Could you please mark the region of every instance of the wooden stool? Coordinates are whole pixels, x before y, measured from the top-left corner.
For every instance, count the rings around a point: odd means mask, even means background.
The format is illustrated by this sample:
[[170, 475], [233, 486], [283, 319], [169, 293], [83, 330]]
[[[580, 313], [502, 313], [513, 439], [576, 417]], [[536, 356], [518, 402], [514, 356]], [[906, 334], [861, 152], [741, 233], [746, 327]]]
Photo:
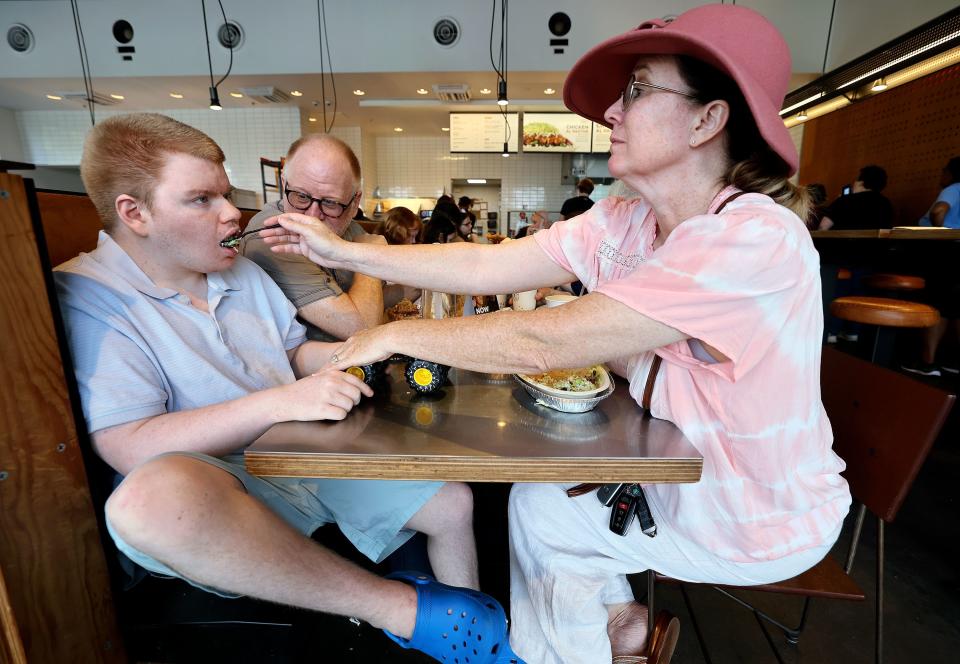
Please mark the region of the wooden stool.
[[867, 276], [863, 280], [863, 285], [871, 289], [883, 291], [913, 291], [925, 289], [925, 282], [924, 278], [915, 276], [885, 273], [880, 273]]
[[860, 296], [851, 296], [834, 299], [830, 305], [830, 312], [839, 319], [876, 326], [876, 334], [870, 360], [875, 362], [878, 356], [888, 358], [892, 347], [893, 335], [888, 333], [898, 328], [926, 328], [934, 325], [941, 319], [938, 310], [928, 305], [896, 299]]

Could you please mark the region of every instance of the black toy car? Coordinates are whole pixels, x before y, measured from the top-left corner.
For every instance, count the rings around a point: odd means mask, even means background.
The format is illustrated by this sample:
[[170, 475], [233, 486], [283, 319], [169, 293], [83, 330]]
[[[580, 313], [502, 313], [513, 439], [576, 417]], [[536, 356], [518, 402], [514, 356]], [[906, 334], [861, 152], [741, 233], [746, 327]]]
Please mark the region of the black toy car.
[[411, 388], [420, 393], [427, 394], [437, 391], [443, 386], [446, 381], [450, 367], [438, 363], [420, 359], [416, 359], [403, 355], [394, 355], [386, 360], [366, 365], [349, 367], [346, 371], [356, 376], [369, 385], [376, 383], [383, 375], [387, 363], [406, 363], [405, 374], [406, 381]]

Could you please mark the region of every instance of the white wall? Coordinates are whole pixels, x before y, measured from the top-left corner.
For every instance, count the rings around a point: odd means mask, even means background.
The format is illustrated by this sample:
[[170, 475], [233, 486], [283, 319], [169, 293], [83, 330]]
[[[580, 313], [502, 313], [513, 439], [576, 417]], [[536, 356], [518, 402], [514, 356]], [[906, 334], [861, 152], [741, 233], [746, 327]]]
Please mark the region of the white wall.
[[[219, 112], [207, 110], [162, 110], [158, 111], [197, 128], [206, 133], [222, 147], [226, 157], [225, 168], [234, 186], [255, 191], [259, 196], [261, 189], [260, 156], [278, 160], [300, 134], [299, 113], [296, 108], [272, 109], [225, 109]], [[18, 111], [16, 115], [25, 160], [40, 165], [79, 165], [83, 141], [90, 128], [89, 114], [85, 111]], [[116, 111], [98, 111], [98, 119], [122, 113]]]
[[0, 108], [0, 159], [15, 161], [24, 161], [24, 154], [17, 125], [15, 112], [11, 110]]

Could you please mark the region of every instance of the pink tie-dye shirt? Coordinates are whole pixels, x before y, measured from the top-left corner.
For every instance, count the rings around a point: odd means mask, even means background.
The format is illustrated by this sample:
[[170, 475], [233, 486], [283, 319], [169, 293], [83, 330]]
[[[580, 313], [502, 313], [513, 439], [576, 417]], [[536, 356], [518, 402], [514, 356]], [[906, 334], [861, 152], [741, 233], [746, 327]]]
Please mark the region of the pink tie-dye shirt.
[[[648, 493], [666, 519], [660, 527], [673, 528], [721, 558], [743, 562], [773, 560], [821, 544], [836, 533], [850, 505], [848, 483], [839, 475], [845, 464], [832, 450], [832, 431], [819, 395], [822, 319], [818, 255], [801, 220], [762, 194], [745, 194], [714, 212], [737, 189], [725, 188], [710, 205], [710, 213], [684, 220], [656, 251], [652, 246], [657, 233], [655, 215], [644, 200], [605, 199], [585, 214], [536, 234], [534, 238], [551, 259], [577, 276], [590, 292], [601, 293], [719, 350], [730, 361], [711, 363], [696, 358], [687, 340], [656, 349], [663, 360], [652, 397], [651, 415], [674, 422], [705, 458], [702, 480], [695, 484], [650, 486]], [[646, 352], [613, 363], [615, 369], [630, 379], [632, 396], [639, 402], [654, 352]]]

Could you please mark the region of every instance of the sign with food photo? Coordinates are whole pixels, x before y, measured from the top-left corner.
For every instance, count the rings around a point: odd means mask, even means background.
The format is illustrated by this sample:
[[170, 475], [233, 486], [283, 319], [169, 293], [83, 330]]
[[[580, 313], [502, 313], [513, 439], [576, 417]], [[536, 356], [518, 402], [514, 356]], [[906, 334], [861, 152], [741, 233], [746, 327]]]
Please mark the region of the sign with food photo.
[[590, 121], [572, 113], [523, 113], [523, 133], [522, 140], [524, 152], [557, 152], [588, 153], [591, 149], [592, 125]]

